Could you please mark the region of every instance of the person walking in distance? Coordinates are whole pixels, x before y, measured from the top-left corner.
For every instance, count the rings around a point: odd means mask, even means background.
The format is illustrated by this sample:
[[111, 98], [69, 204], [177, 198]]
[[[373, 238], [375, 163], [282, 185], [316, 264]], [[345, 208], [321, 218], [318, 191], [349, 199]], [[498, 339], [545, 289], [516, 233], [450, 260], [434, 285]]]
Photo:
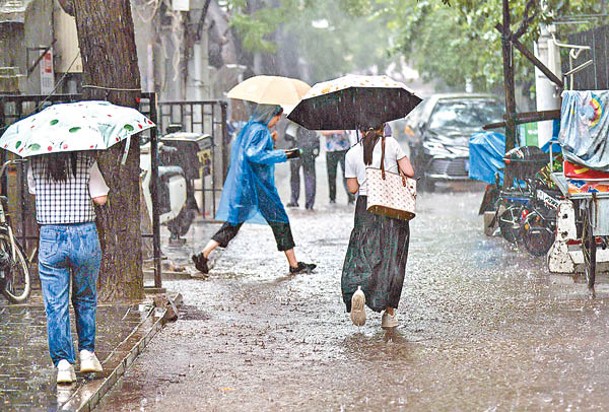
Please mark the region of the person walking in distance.
[[35, 196], [36, 219], [40, 227], [38, 260], [42, 293], [46, 313], [48, 341], [50, 356], [57, 370], [57, 384], [72, 384], [76, 379], [74, 368], [75, 356], [70, 324], [69, 305], [70, 293], [76, 319], [80, 368], [81, 373], [102, 372], [103, 368], [95, 354], [97, 291], [96, 285], [101, 263], [102, 253], [96, 227], [94, 204], [102, 206], [106, 203], [109, 190], [91, 152], [63, 152], [30, 157], [27, 174], [29, 192]]
[[383, 311], [381, 327], [390, 328], [398, 326], [396, 311], [400, 300], [405, 274], [410, 235], [409, 222], [371, 213], [367, 209], [366, 166], [379, 168], [384, 149], [384, 167], [386, 171], [397, 173], [399, 168], [407, 177], [414, 177], [413, 167], [396, 140], [384, 135], [384, 124], [362, 131], [362, 139], [347, 152], [346, 159], [346, 175], [348, 187], [351, 193], [358, 193], [355, 209], [354, 224], [344, 262], [341, 280], [341, 288], [344, 302], [354, 324], [361, 327], [366, 321], [365, 305], [377, 313]]
[[329, 188], [329, 202], [332, 204], [336, 203], [336, 182], [338, 165], [340, 165], [342, 182], [348, 197], [348, 204], [353, 204], [356, 196], [348, 191], [345, 175], [345, 156], [351, 145], [348, 133], [345, 131], [325, 131], [321, 134], [325, 136], [326, 142], [326, 163]]
[[291, 143], [291, 147], [297, 147], [301, 149], [301, 157], [290, 160], [290, 166], [291, 176], [290, 180], [291, 190], [291, 197], [290, 202], [285, 206], [292, 207], [299, 207], [298, 201], [300, 193], [300, 169], [302, 168], [303, 172], [305, 191], [305, 209], [312, 210], [314, 206], [316, 193], [316, 181], [315, 160], [319, 154], [320, 148], [319, 136], [316, 131], [311, 131], [292, 122], [286, 127], [285, 138], [286, 142]]
[[200, 253], [191, 256], [197, 270], [205, 274], [209, 272], [208, 260], [211, 253], [218, 247], [226, 247], [236, 235], [244, 222], [265, 223], [271, 227], [275, 238], [278, 250], [284, 252], [288, 262], [290, 274], [309, 272], [316, 268], [315, 264], [299, 262], [296, 258], [294, 250], [295, 245], [288, 218], [274, 183], [274, 164], [301, 156], [298, 148], [287, 150], [274, 150], [276, 131], [271, 132], [279, 120], [283, 112], [280, 106], [275, 105], [257, 104], [248, 122], [242, 129], [232, 147], [230, 168], [224, 185], [216, 219], [225, 222]]

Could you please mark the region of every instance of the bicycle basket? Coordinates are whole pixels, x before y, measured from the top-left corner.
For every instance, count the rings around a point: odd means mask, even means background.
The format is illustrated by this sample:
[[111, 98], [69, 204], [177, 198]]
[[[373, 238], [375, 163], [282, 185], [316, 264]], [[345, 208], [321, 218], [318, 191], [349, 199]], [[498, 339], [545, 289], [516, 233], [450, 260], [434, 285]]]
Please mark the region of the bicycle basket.
[[506, 168], [512, 177], [521, 180], [525, 180], [534, 178], [536, 173], [550, 162], [549, 154], [545, 153], [537, 146], [525, 146], [509, 150], [504, 157]]

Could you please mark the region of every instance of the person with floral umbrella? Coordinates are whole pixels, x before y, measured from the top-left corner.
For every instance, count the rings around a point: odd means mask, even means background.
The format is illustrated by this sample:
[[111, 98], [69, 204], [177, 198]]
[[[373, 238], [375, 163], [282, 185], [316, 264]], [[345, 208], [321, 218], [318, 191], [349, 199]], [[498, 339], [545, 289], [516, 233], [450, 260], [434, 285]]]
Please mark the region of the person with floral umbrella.
[[38, 260], [39, 273], [47, 321], [47, 331], [50, 356], [57, 371], [57, 384], [70, 384], [76, 381], [74, 366], [76, 359], [71, 330], [69, 304], [71, 300], [76, 320], [80, 369], [80, 373], [101, 373], [103, 368], [95, 353], [97, 293], [97, 281], [101, 264], [102, 252], [95, 222], [96, 217], [95, 206], [102, 206], [107, 202], [109, 189], [96, 162], [96, 150], [105, 149], [155, 125], [151, 121], [134, 109], [113, 105], [107, 102], [92, 101], [53, 105], [10, 126], [0, 139], [0, 147], [29, 158], [27, 174], [29, 192], [35, 196], [36, 220], [40, 226]]

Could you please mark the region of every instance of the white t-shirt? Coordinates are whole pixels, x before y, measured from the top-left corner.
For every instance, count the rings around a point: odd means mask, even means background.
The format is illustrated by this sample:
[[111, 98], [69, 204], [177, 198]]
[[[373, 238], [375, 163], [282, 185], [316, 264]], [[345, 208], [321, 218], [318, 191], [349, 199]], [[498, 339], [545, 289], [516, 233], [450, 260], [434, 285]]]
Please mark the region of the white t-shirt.
[[[363, 146], [361, 142], [352, 147], [347, 153], [345, 159], [345, 178], [357, 178], [359, 186], [358, 194], [361, 196], [367, 195], [366, 176], [366, 166], [363, 159]], [[397, 161], [405, 157], [405, 154], [397, 141], [392, 137], [385, 137], [385, 156], [384, 163], [386, 171], [398, 173], [398, 168]], [[370, 167], [380, 168], [382, 149], [380, 138], [373, 150], [372, 162]]]

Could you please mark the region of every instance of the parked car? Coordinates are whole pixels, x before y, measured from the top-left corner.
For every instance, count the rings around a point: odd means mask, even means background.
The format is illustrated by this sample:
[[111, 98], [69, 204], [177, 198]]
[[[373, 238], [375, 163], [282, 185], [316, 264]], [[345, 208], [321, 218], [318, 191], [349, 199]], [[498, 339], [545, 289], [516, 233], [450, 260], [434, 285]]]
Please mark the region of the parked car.
[[425, 99], [407, 116], [404, 130], [412, 162], [419, 180], [419, 186], [422, 190], [433, 191], [437, 182], [445, 182], [464, 181], [468, 180], [469, 162], [469, 151], [468, 147], [469, 137], [474, 133], [481, 131], [484, 125], [502, 121], [505, 110], [503, 101], [493, 95], [487, 94], [482, 94], [460, 93], [462, 94], [436, 94]]

